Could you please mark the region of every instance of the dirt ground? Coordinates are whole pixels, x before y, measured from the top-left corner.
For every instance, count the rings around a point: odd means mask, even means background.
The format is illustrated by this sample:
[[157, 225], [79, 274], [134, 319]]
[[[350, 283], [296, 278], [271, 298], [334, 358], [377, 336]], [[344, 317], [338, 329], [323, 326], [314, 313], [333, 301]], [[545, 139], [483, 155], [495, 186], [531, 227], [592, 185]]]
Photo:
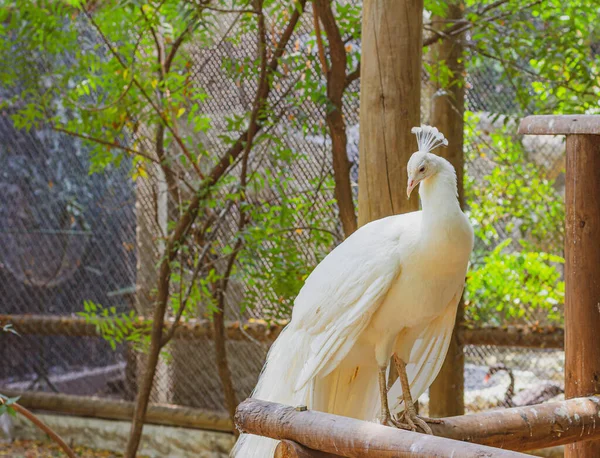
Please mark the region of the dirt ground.
[[[64, 457], [66, 456], [56, 444], [49, 442], [22, 440], [17, 440], [12, 443], [4, 443], [0, 442], [0, 457], [27, 458], [45, 458]], [[97, 457], [110, 458], [115, 458], [123, 456], [113, 452], [98, 450], [94, 450], [83, 447], [75, 447], [74, 451], [78, 457], [93, 458]]]

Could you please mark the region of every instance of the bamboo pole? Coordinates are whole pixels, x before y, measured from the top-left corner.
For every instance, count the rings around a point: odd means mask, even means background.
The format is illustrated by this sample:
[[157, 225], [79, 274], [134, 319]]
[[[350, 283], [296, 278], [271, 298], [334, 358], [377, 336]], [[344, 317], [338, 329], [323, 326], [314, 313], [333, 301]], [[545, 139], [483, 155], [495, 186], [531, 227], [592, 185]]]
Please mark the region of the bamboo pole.
[[[600, 116], [533, 116], [523, 119], [518, 133], [538, 135], [566, 135], [566, 182], [565, 283], [565, 394], [567, 398], [590, 395], [600, 392], [600, 346], [597, 339], [600, 327]], [[565, 457], [591, 458], [600, 456], [600, 440], [566, 446]]]
[[527, 456], [519, 453], [428, 435], [398, 429], [358, 420], [314, 411], [302, 411], [293, 407], [248, 398], [238, 406], [236, 417], [236, 425], [244, 432], [281, 440], [290, 440], [308, 448], [340, 456], [358, 458], [444, 457], [479, 458], [483, 456], [493, 456], [499, 458], [513, 458]]
[[[131, 421], [134, 407], [133, 402], [129, 402], [97, 397], [79, 396], [56, 393], [28, 392], [20, 392], [1, 389], [2, 394], [11, 397], [20, 396], [19, 404], [30, 409], [63, 413], [71, 415], [116, 420], [126, 420]], [[146, 418], [147, 423], [226, 432], [231, 433], [232, 426], [227, 414], [195, 408], [191, 408], [168, 404], [150, 404]]]

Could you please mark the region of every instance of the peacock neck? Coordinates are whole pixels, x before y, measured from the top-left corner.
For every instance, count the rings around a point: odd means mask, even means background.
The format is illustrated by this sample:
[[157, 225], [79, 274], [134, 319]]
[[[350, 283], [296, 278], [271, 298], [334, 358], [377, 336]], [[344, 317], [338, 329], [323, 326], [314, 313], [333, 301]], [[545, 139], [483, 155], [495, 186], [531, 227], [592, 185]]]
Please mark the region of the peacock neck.
[[461, 212], [458, 197], [456, 173], [449, 163], [443, 165], [442, 169], [436, 174], [421, 182], [419, 192], [422, 206], [424, 222], [434, 225], [437, 223], [445, 224], [449, 218], [454, 217]]

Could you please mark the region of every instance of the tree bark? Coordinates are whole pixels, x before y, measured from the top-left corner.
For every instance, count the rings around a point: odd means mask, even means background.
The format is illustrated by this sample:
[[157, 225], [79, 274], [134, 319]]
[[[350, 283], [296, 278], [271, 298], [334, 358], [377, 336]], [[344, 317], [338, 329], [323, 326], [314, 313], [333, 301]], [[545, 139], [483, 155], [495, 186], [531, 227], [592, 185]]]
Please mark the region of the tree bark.
[[[429, 54], [433, 63], [433, 68], [445, 66], [451, 75], [447, 84], [441, 84], [445, 79], [438, 78], [434, 71], [431, 76], [433, 91], [430, 119], [430, 124], [438, 128], [447, 137], [449, 147], [437, 149], [436, 153], [451, 162], [456, 171], [459, 196], [461, 207], [464, 206], [464, 188], [463, 184], [464, 166], [463, 138], [464, 124], [464, 72], [462, 35], [451, 39], [442, 40], [431, 46]], [[464, 414], [464, 351], [457, 334], [458, 326], [464, 317], [464, 305], [461, 299], [458, 307], [455, 327], [444, 363], [436, 379], [429, 389], [429, 415], [433, 417], [446, 417]], [[464, 16], [464, 5], [460, 1], [449, 4], [447, 18], [459, 20]], [[439, 27], [442, 31], [445, 27], [443, 22]]]
[[411, 132], [411, 128], [420, 125], [420, 113], [422, 33], [423, 0], [365, 0], [363, 12], [360, 101], [359, 190], [359, 227], [378, 218], [418, 210], [418, 195], [414, 193], [410, 200], [406, 200], [407, 175], [406, 166], [411, 154], [417, 150], [416, 138]]

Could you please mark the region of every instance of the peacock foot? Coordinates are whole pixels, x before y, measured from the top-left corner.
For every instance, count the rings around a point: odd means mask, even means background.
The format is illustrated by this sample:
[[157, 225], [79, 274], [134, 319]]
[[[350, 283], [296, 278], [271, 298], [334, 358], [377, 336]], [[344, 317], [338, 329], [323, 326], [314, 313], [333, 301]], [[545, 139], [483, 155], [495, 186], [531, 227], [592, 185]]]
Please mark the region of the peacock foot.
[[394, 427], [396, 426], [393, 419], [392, 419], [390, 415], [387, 415], [383, 414], [379, 416], [378, 421], [381, 425]]
[[396, 418], [391, 420], [394, 425], [398, 428], [416, 432], [418, 429], [427, 434], [434, 435], [428, 423], [435, 424], [442, 424], [443, 420], [439, 419], [435, 419], [417, 415], [414, 410], [405, 410]]

